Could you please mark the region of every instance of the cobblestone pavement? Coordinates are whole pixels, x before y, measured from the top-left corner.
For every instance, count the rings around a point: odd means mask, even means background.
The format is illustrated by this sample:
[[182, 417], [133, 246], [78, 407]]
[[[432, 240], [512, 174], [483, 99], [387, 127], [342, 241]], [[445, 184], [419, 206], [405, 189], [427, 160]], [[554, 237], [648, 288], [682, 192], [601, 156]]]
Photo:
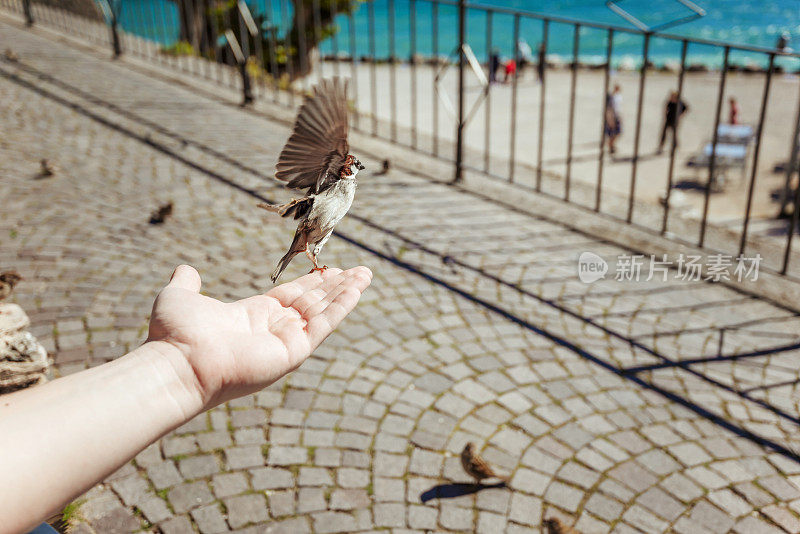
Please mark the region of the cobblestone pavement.
[[[297, 371], [262, 392], [213, 409], [173, 432], [84, 496], [78, 532], [283, 532], [422, 531], [537, 532], [543, 516], [560, 515], [584, 532], [800, 532], [800, 466], [790, 447], [798, 439], [799, 319], [795, 313], [718, 284], [671, 281], [579, 283], [574, 272], [578, 254], [588, 249], [611, 260], [627, 250], [573, 231], [556, 220], [531, 216], [402, 171], [383, 177], [364, 176], [353, 211], [323, 252], [327, 265], [369, 265], [376, 276], [352, 317]], [[0, 61], [0, 206], [0, 265], [17, 267], [27, 277], [15, 294], [62, 375], [116, 358], [143, 340], [152, 300], [178, 262], [189, 262], [201, 271], [205, 293], [225, 300], [243, 297], [270, 286], [267, 277], [294, 228], [255, 208], [256, 199], [288, 196], [268, 178], [289, 128], [135, 71], [124, 64], [65, 46], [0, 19], [0, 43], [13, 43], [21, 62]], [[512, 478], [508, 487], [475, 488], [459, 468], [458, 452], [469, 439], [478, 443], [485, 457]], [[175, 203], [174, 215], [163, 226], [148, 225], [149, 212], [167, 199]], [[55, 177], [37, 180], [38, 161], [45, 156], [60, 167]], [[297, 276], [309, 267], [296, 260], [285, 277]], [[378, 162], [362, 158], [372, 170]]]

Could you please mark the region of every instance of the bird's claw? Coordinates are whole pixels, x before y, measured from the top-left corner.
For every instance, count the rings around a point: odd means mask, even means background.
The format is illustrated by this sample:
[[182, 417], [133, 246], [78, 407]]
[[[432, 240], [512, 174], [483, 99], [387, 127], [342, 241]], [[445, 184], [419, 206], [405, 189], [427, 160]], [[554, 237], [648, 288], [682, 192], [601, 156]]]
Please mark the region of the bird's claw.
[[309, 274], [311, 274], [318, 271], [321, 272], [323, 272], [329, 268], [325, 265], [321, 266], [323, 267], [318, 267], [312, 268], [309, 272]]

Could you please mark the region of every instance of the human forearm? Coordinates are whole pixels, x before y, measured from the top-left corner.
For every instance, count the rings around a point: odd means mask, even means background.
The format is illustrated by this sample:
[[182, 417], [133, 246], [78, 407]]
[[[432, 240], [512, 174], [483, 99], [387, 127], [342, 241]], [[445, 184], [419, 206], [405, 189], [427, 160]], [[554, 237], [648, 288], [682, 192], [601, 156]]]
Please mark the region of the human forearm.
[[180, 366], [181, 358], [171, 346], [156, 342], [145, 344], [118, 360], [31, 389], [0, 397], [0, 487], [0, 532], [18, 532], [31, 527], [115, 471], [145, 447], [202, 410], [201, 401], [186, 386], [187, 375]]

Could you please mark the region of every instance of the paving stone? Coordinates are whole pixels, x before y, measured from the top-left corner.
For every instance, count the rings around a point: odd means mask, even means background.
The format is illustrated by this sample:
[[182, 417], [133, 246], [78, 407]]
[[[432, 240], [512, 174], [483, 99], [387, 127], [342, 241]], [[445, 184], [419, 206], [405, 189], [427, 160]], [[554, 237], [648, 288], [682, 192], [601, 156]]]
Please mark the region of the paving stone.
[[340, 512], [322, 512], [312, 515], [314, 532], [323, 533], [352, 532], [356, 530], [356, 524], [355, 519], [351, 514]]
[[165, 500], [159, 497], [154, 495], [143, 498], [135, 505], [142, 513], [147, 521], [153, 524], [158, 524], [170, 518], [173, 514], [169, 509]]
[[167, 494], [169, 502], [173, 510], [177, 513], [182, 513], [202, 505], [208, 504], [214, 500], [214, 499], [205, 482], [198, 481], [193, 483], [183, 484], [172, 489]]
[[548, 487], [543, 498], [549, 502], [557, 505], [565, 510], [573, 512], [577, 511], [579, 504], [583, 497], [583, 492], [573, 487], [554, 481]]
[[160, 490], [174, 486], [182, 482], [183, 479], [172, 461], [164, 461], [162, 462], [148, 467], [146, 471], [149, 479], [155, 488]]
[[185, 516], [179, 516], [170, 519], [164, 522], [159, 525], [160, 530], [165, 534], [190, 534], [195, 533], [190, 520]]
[[282, 490], [270, 492], [268, 496], [270, 513], [274, 517], [280, 517], [289, 516], [295, 514], [296, 492], [293, 490]]
[[[361, 489], [335, 489], [331, 495], [330, 502], [330, 508], [333, 510], [350, 510], [369, 507], [370, 499], [366, 491]], [[401, 486], [400, 497], [403, 493], [401, 480]]]
[[190, 515], [202, 534], [215, 534], [229, 531], [225, 518], [217, 504], [202, 507], [192, 510]]
[[202, 455], [186, 458], [179, 461], [179, 469], [182, 475], [185, 479], [189, 480], [207, 477], [219, 472], [220, 468], [216, 457], [212, 455]]
[[777, 505], [771, 505], [761, 509], [761, 513], [769, 518], [778, 525], [788, 532], [796, 533], [800, 531], [800, 520], [785, 507]]
[[[259, 446], [245, 446], [243, 447], [232, 447], [225, 449], [226, 466], [228, 470], [235, 470], [259, 466], [263, 466], [265, 462], [261, 447]], [[272, 454], [272, 450], [276, 447], [270, 447], [270, 454]]]
[[265, 490], [287, 488], [294, 487], [295, 481], [291, 471], [282, 468], [265, 467], [250, 470], [251, 482], [253, 489], [260, 490]]
[[212, 484], [214, 493], [218, 499], [242, 493], [248, 489], [248, 481], [244, 474], [240, 472], [228, 473], [215, 475], [212, 480]]
[[325, 510], [328, 508], [325, 498], [325, 491], [321, 488], [308, 488], [302, 487], [298, 490], [297, 503], [297, 513], [304, 514], [311, 512]]
[[265, 521], [269, 519], [266, 500], [262, 494], [252, 494], [228, 498], [224, 502], [225, 506], [227, 510], [228, 522], [231, 528], [237, 529], [249, 524]]

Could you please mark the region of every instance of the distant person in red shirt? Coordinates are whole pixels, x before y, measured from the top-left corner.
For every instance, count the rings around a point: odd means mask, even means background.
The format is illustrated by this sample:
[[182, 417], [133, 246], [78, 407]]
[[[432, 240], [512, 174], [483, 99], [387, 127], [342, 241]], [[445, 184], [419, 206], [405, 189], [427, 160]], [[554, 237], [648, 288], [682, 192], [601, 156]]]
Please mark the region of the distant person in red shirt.
[[509, 59], [505, 64], [504, 78], [503, 82], [508, 83], [516, 74], [517, 67], [515, 59]]
[[739, 119], [739, 107], [736, 98], [730, 96], [729, 101], [729, 124], [735, 125], [740, 124]]

